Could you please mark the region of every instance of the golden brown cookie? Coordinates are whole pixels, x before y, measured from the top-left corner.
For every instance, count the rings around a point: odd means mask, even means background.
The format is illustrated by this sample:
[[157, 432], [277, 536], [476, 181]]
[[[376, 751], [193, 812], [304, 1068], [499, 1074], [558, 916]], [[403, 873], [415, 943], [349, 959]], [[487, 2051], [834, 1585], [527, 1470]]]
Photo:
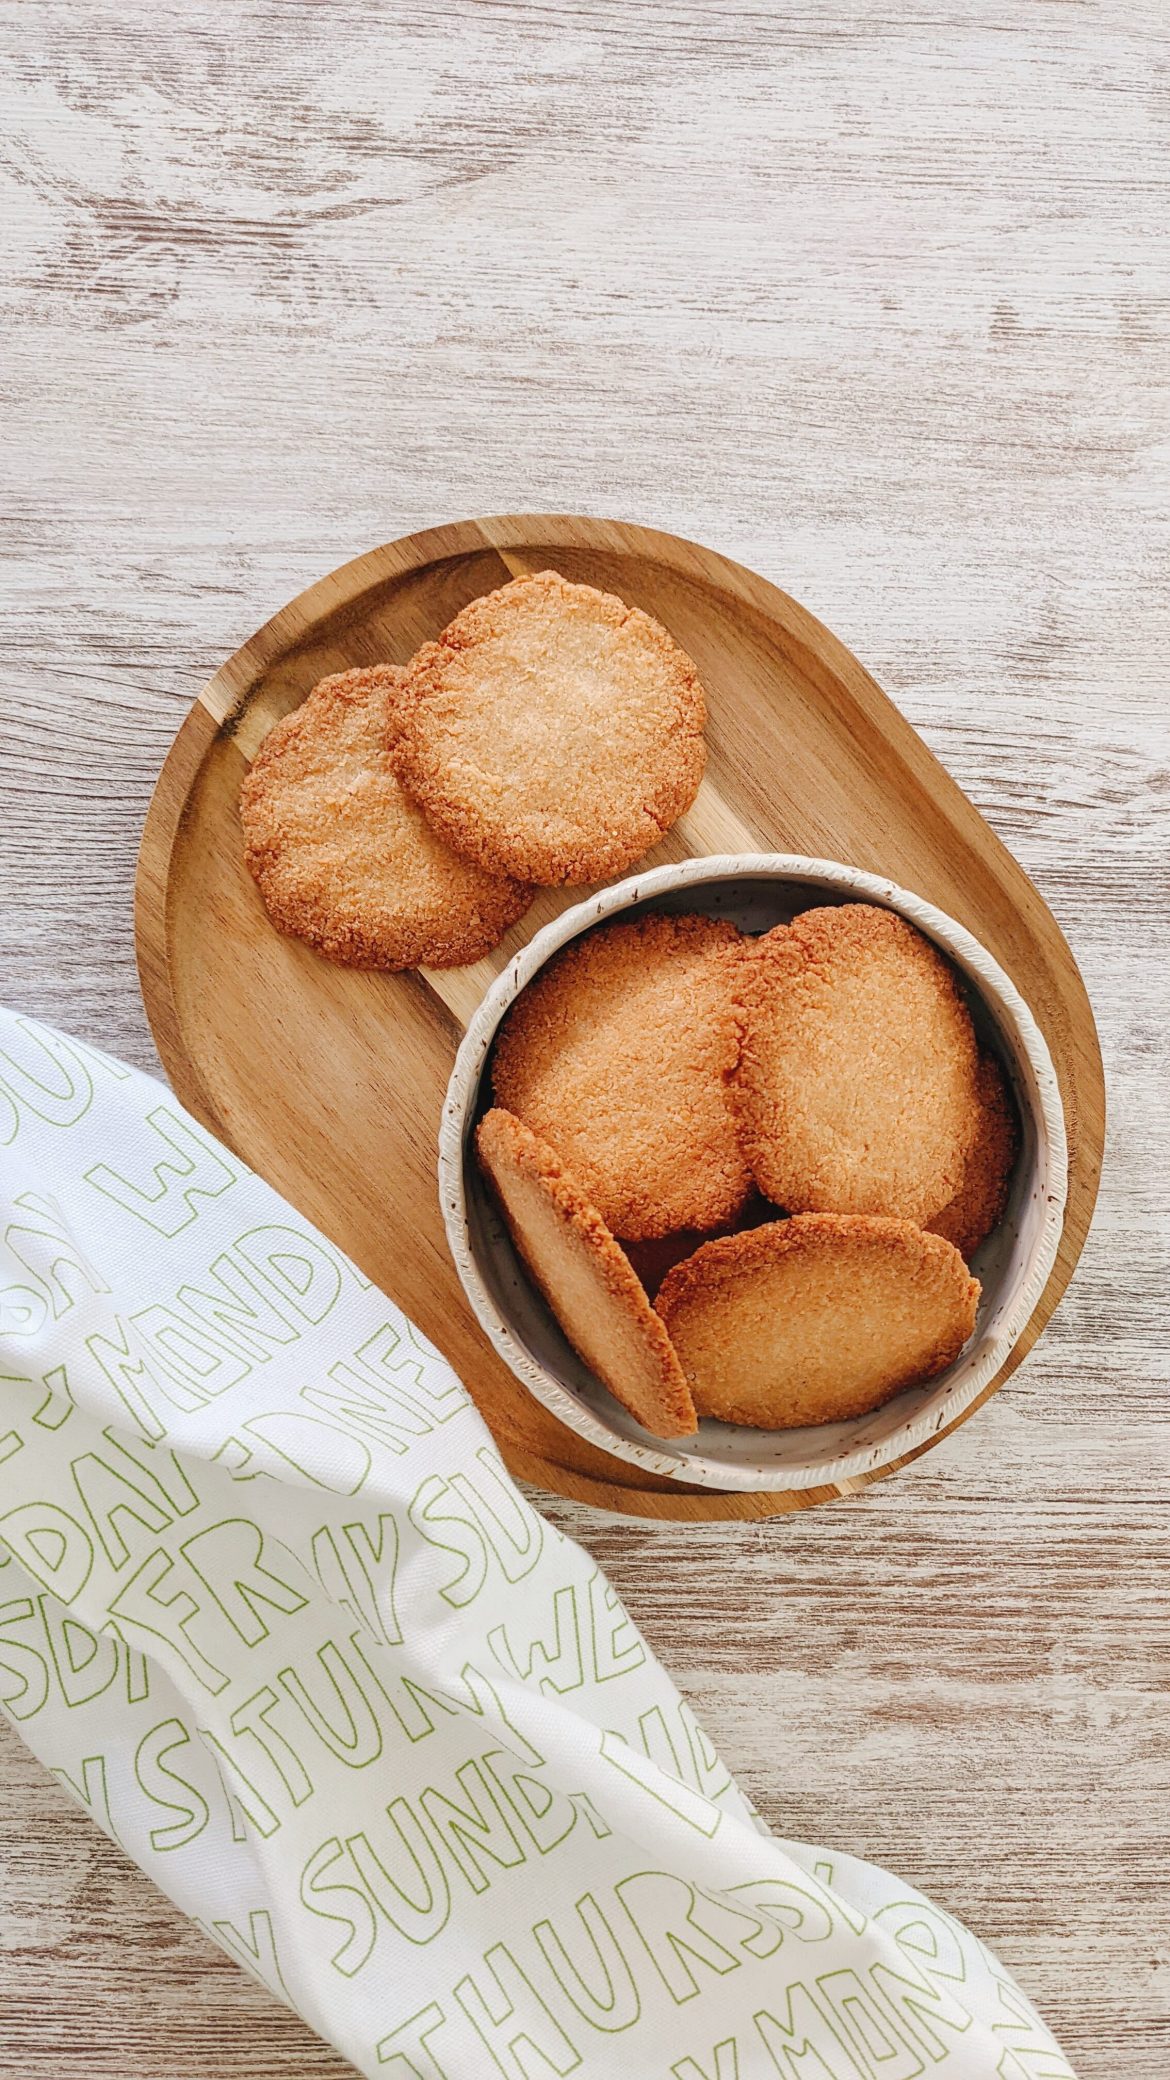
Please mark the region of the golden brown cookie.
[[892, 912], [862, 903], [812, 909], [750, 944], [734, 973], [743, 1040], [731, 1087], [743, 1151], [764, 1194], [793, 1212], [873, 1213], [926, 1223], [959, 1191], [980, 1115], [977, 1047], [970, 1018], [949, 963], [919, 931]]
[[699, 1414], [770, 1430], [842, 1420], [869, 1412], [911, 1384], [928, 1380], [949, 1366], [973, 1331], [980, 1289], [952, 1244], [907, 1222], [874, 1217], [807, 1214], [707, 1244], [668, 1274], [654, 1303], [670, 1333]]
[[510, 1113], [496, 1107], [485, 1116], [475, 1133], [477, 1154], [498, 1195], [516, 1247], [572, 1345], [619, 1402], [653, 1435], [668, 1439], [692, 1434], [698, 1426], [691, 1397], [668, 1335], [617, 1241], [554, 1151]]
[[962, 1184], [955, 1198], [928, 1223], [931, 1231], [949, 1239], [967, 1261], [1002, 1219], [1019, 1143], [1018, 1125], [1000, 1065], [993, 1055], [982, 1055], [978, 1070], [979, 1120], [973, 1145], [967, 1158]]
[[727, 969], [743, 942], [733, 924], [703, 916], [651, 914], [636, 920], [599, 926], [554, 957], [515, 1001], [497, 1041], [492, 1071], [494, 1097], [558, 1150], [613, 1232], [624, 1239], [658, 1237], [683, 1227], [707, 1231], [733, 1220], [752, 1188], [726, 1095], [726, 1081], [736, 1057], [738, 1035]]
[[492, 872], [546, 885], [595, 880], [621, 873], [655, 844], [695, 797], [705, 765], [705, 698], [694, 664], [658, 623], [618, 598], [547, 571], [520, 578], [469, 604], [410, 664], [410, 694], [400, 750], [401, 775], [442, 839]]
[[363, 968], [451, 967], [472, 962], [490, 950], [530, 903], [532, 890], [460, 858], [442, 843], [396, 777], [390, 752], [404, 673], [381, 664], [323, 678], [302, 704], [269, 731], [242, 785], [240, 803], [246, 858], [274, 924], [337, 963]]

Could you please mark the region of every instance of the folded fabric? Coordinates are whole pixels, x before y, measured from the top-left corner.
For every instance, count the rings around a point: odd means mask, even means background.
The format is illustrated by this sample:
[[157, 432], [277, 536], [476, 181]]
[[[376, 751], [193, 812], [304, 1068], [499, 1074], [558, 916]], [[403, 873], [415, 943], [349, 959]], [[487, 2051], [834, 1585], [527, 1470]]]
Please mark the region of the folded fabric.
[[597, 1567], [520, 1496], [458, 1378], [397, 1307], [148, 1078], [32, 1021], [0, 1012], [0, 1691], [21, 1736], [108, 1832], [200, 1926], [365, 2073], [401, 2080], [538, 2080], [568, 2074], [684, 2080], [905, 2080], [924, 2073], [974, 2080], [1058, 2080], [1072, 2071], [1023, 1995], [978, 1939], [911, 1888], [868, 1864], [769, 1835]]

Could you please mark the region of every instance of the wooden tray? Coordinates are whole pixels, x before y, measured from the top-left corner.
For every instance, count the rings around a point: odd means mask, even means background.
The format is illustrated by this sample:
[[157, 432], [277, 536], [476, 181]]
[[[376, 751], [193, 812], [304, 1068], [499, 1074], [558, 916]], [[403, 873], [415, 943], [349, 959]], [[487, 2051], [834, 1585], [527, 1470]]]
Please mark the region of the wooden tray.
[[243, 861], [236, 805], [242, 774], [266, 732], [324, 674], [380, 658], [402, 663], [469, 601], [515, 575], [548, 566], [621, 595], [660, 618], [696, 660], [710, 696], [708, 773], [694, 807], [650, 858], [653, 863], [694, 853], [780, 850], [840, 860], [889, 876], [951, 913], [983, 941], [1020, 988], [1043, 1029], [1061, 1081], [1069, 1133], [1069, 1196], [1061, 1253], [1038, 1308], [989, 1395], [1033, 1344], [1071, 1278], [1092, 1214], [1102, 1154], [1104, 1090], [1094, 1022], [1081, 977], [1064, 938], [1033, 884], [852, 654], [793, 600], [744, 568], [679, 538], [619, 523], [541, 514], [442, 526], [382, 547], [336, 571], [285, 607], [216, 673], [189, 713], [166, 760], [147, 817], [136, 878], [136, 940], [144, 1001], [161, 1057], [180, 1100], [359, 1264], [446, 1353], [479, 1403], [513, 1472], [549, 1490], [629, 1514], [682, 1519], [749, 1518], [824, 1502], [843, 1489], [719, 1495], [649, 1476], [578, 1439], [528, 1396], [485, 1342], [465, 1301], [446, 1248], [435, 1186], [436, 1127], [459, 1032], [490, 981], [525, 937], [584, 891], [545, 891], [493, 956], [470, 969], [391, 976], [344, 972], [271, 930]]

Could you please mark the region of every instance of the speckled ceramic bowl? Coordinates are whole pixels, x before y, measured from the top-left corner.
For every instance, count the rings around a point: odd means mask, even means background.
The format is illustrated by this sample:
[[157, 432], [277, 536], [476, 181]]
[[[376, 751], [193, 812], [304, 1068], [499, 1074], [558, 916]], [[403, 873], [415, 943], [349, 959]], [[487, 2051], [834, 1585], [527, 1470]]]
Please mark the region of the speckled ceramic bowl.
[[[587, 898], [542, 930], [500, 975], [469, 1025], [452, 1073], [440, 1131], [439, 1184], [449, 1243], [465, 1290], [484, 1332], [523, 1384], [570, 1428], [607, 1451], [659, 1474], [718, 1489], [777, 1490], [833, 1483], [872, 1471], [924, 1443], [959, 1417], [998, 1373], [1041, 1296], [1058, 1248], [1066, 1194], [1066, 1137], [1058, 1084], [1048, 1049], [1027, 1006], [999, 965], [973, 936], [942, 912], [886, 880], [834, 863], [781, 854], [693, 858], [630, 877]], [[730, 919], [745, 932], [762, 932], [812, 906], [847, 901], [875, 903], [905, 916], [948, 954], [964, 981], [977, 1030], [1005, 1066], [1021, 1120], [1022, 1140], [1004, 1220], [972, 1260], [983, 1289], [974, 1336], [949, 1370], [926, 1385], [906, 1391], [869, 1416], [817, 1427], [768, 1432], [703, 1420], [695, 1437], [669, 1442], [652, 1439], [610, 1396], [573, 1350], [520, 1263], [470, 1147], [473, 1128], [492, 1100], [485, 1070], [496, 1030], [516, 997], [558, 949], [602, 920], [654, 910], [693, 910]]]

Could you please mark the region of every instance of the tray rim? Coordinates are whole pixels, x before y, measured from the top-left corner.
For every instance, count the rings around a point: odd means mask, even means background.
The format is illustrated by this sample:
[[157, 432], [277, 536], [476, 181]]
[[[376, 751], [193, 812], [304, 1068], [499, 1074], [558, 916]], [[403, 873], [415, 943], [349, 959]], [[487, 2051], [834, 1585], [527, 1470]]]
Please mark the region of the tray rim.
[[648, 1489], [627, 1484], [625, 1463], [611, 1458], [607, 1478], [546, 1457], [511, 1436], [500, 1444], [512, 1472], [549, 1492], [622, 1516], [683, 1521], [759, 1518], [817, 1506], [886, 1479], [949, 1437], [996, 1393], [1035, 1343], [1071, 1280], [1090, 1226], [1099, 1184], [1105, 1124], [1106, 1093], [1095, 1020], [1080, 969], [1059, 925], [1025, 870], [896, 705], [838, 637], [789, 594], [750, 568], [682, 536], [627, 521], [564, 513], [520, 513], [442, 523], [377, 545], [320, 577], [277, 610], [220, 665], [197, 694], [170, 744], [148, 806], [136, 866], [134, 896], [135, 949], [144, 1010], [175, 1096], [211, 1132], [243, 1160], [186, 1047], [175, 994], [170, 955], [170, 884], [173, 855], [190, 812], [191, 793], [211, 747], [222, 732], [230, 735], [255, 680], [344, 598], [351, 604], [363, 594], [445, 560], [539, 546], [555, 554], [566, 528], [575, 536], [571, 546], [619, 557], [637, 554], [703, 586], [717, 581], [737, 602], [762, 614], [772, 628], [823, 659], [872, 716], [892, 715], [903, 760], [919, 784], [928, 777], [933, 798], [949, 798], [980, 821], [991, 855], [1002, 857], [1027, 891], [1067, 959], [1069, 982], [1079, 995], [1080, 1041], [1089, 1043], [1084, 1069], [1092, 1085], [1083, 1111], [1061, 1085], [1084, 1211], [1084, 1226], [1067, 1267], [1058, 1258], [1029, 1322], [1001, 1369], [955, 1421], [881, 1468], [811, 1488], [717, 1492], [670, 1481]]

